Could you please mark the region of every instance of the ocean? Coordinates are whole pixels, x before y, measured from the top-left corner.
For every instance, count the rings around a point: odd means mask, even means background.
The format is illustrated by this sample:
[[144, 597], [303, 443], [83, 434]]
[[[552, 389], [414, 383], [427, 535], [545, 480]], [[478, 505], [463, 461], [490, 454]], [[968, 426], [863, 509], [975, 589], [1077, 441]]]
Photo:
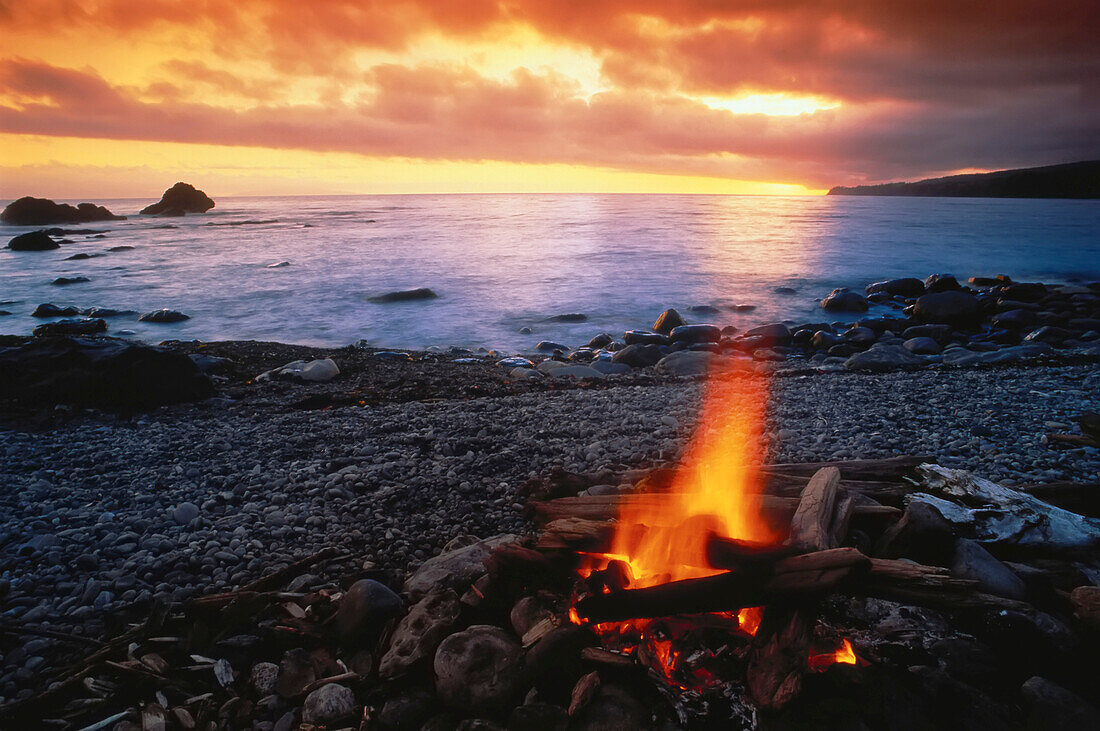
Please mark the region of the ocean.
[[[748, 327], [775, 321], [813, 322], [839, 319], [820, 310], [819, 300], [836, 286], [859, 288], [879, 279], [945, 272], [959, 276], [1007, 274], [1018, 280], [1074, 283], [1100, 280], [1100, 201], [987, 199], [718, 196], [602, 195], [440, 195], [219, 198], [210, 213], [179, 218], [142, 217], [135, 213], [150, 200], [96, 200], [129, 220], [66, 226], [101, 230], [103, 234], [75, 235], [58, 250], [43, 252], [0, 251], [0, 310], [0, 334], [27, 333], [42, 321], [29, 315], [38, 303], [146, 311], [168, 307], [191, 315], [191, 320], [169, 325], [137, 322], [136, 315], [109, 318], [109, 332], [147, 341], [250, 339], [336, 347], [366, 339], [373, 347], [402, 348], [459, 345], [528, 353], [540, 339], [581, 345], [598, 332], [650, 327], [661, 310], [675, 306], [689, 321]], [[379, 304], [367, 300], [388, 291], [430, 287], [437, 299]], [[55, 277], [88, 276], [88, 283], [52, 286]], [[34, 228], [1, 226], [0, 235], [8, 238]], [[561, 314], [586, 314], [584, 323], [554, 321]], [[104, 255], [86, 260], [66, 261], [78, 252]], [[715, 315], [688, 310], [703, 305], [718, 308]], [[870, 316], [891, 310], [873, 305]]]

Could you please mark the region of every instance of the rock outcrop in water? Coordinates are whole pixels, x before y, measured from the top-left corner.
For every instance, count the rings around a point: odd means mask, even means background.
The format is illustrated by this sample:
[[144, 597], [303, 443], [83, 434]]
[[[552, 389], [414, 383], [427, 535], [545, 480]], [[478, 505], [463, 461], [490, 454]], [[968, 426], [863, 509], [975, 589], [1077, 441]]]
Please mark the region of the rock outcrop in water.
[[110, 220], [124, 220], [125, 216], [117, 216], [104, 207], [85, 202], [74, 206], [67, 204], [60, 204], [48, 199], [35, 198], [27, 196], [15, 200], [0, 212], [0, 222], [12, 225], [25, 226], [32, 226], [67, 223], [81, 223]]
[[203, 213], [215, 206], [215, 202], [204, 192], [187, 183], [178, 182], [166, 191], [159, 201], [142, 209], [139, 213], [146, 215], [179, 216], [189, 213]]
[[42, 251], [55, 249], [59, 248], [59, 243], [53, 239], [45, 231], [36, 231], [19, 235], [11, 239], [8, 244], [7, 248], [14, 251]]
[[429, 288], [418, 288], [416, 289], [390, 292], [383, 294], [369, 297], [367, 300], [373, 303], [386, 303], [417, 300], [435, 299], [439, 296]]
[[848, 187], [838, 186], [831, 189], [828, 195], [873, 196], [979, 197], [1096, 199], [1100, 197], [1100, 160], [1032, 168], [1003, 170], [989, 173], [959, 175], [908, 182], [899, 182]]

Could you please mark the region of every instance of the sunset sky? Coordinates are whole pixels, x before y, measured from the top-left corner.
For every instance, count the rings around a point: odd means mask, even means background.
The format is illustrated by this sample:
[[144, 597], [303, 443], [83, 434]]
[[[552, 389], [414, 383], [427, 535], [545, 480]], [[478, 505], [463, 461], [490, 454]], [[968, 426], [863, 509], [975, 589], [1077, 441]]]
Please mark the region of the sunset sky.
[[832, 0], [375, 0], [0, 0], [0, 198], [27, 194], [58, 198], [151, 197], [180, 178], [218, 194], [564, 191], [806, 193], [837, 185], [1100, 158], [1100, 1]]

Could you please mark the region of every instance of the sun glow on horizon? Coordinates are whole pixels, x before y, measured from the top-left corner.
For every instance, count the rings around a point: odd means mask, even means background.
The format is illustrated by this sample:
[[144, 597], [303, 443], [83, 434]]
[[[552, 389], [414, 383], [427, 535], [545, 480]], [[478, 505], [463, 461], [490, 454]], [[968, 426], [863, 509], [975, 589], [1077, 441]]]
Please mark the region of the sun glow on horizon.
[[698, 175], [657, 174], [584, 165], [516, 163], [486, 160], [462, 161], [372, 157], [350, 153], [252, 147], [0, 134], [0, 198], [13, 199], [27, 194], [62, 199], [153, 198], [178, 179], [193, 181], [214, 196], [327, 194], [488, 193], [651, 193], [754, 195], [817, 195], [826, 192], [795, 184], [759, 182]]

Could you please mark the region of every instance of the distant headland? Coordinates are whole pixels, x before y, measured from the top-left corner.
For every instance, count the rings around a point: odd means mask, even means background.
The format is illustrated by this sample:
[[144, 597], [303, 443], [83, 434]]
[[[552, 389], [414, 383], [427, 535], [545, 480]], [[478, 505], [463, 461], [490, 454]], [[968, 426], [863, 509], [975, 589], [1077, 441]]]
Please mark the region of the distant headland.
[[964, 174], [916, 181], [846, 187], [838, 186], [831, 189], [827, 195], [875, 196], [966, 197], [1041, 198], [1088, 199], [1100, 198], [1100, 160], [1094, 160], [1032, 168], [1013, 169], [977, 174]]

